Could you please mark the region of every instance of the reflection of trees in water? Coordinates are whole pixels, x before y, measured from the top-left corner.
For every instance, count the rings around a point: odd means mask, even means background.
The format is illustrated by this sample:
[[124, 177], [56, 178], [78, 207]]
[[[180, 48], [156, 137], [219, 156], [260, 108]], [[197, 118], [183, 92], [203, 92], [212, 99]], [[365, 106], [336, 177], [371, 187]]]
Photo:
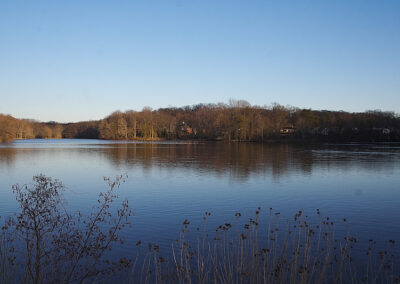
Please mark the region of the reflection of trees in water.
[[228, 174], [235, 178], [242, 179], [248, 178], [251, 174], [280, 175], [285, 173], [290, 170], [291, 148], [286, 144], [270, 146], [258, 144], [232, 143], [230, 144], [224, 143], [201, 143], [199, 144], [121, 144], [111, 148], [103, 149], [103, 153], [117, 166], [123, 165], [129, 167], [139, 166], [148, 169], [154, 167], [177, 168], [194, 168], [203, 171], [212, 172], [218, 175]]
[[354, 167], [359, 167], [369, 170], [382, 170], [395, 167], [398, 157], [397, 153], [391, 153], [384, 149], [380, 152], [370, 152], [367, 159], [362, 159], [366, 154], [358, 154], [366, 151], [366, 149], [358, 148], [345, 148], [338, 146], [341, 150], [340, 155], [335, 152], [334, 148], [322, 145], [318, 146], [309, 146], [290, 144], [264, 144], [242, 143], [202, 143], [198, 144], [124, 144], [108, 149], [104, 152], [114, 165], [132, 167], [138, 166], [148, 169], [155, 167], [175, 168], [173, 167], [197, 169], [220, 175], [228, 174], [237, 179], [246, 179], [252, 174], [279, 177], [295, 172], [301, 172], [305, 174], [311, 174], [314, 167], [320, 167], [348, 169]]
[[1, 165], [5, 165], [9, 167], [12, 166], [13, 162], [14, 162], [14, 158], [16, 155], [16, 150], [12, 148], [5, 148], [1, 149], [0, 147], [0, 163]]
[[17, 157], [23, 156], [27, 156], [27, 157], [32, 155], [34, 151], [34, 149], [19, 149], [11, 147], [9, 148], [0, 148], [0, 166], [4, 166], [9, 167], [13, 166]]
[[333, 145], [314, 147], [310, 148], [315, 163], [317, 163], [319, 168], [335, 168], [342, 171], [348, 171], [355, 167], [357, 167], [369, 171], [389, 171], [394, 169], [399, 165], [400, 159], [400, 148], [396, 147], [388, 147], [383, 144], [381, 145], [337, 145], [333, 144]]
[[213, 143], [179, 143], [175, 144], [165, 143], [133, 143], [93, 145], [88, 148], [83, 147], [71, 148], [32, 148], [28, 149], [18, 148], [0, 148], [0, 165], [11, 166], [15, 159], [27, 160], [44, 155], [69, 155], [77, 155], [77, 159], [90, 159], [90, 156], [105, 156], [114, 166], [131, 168], [138, 167], [150, 172], [154, 167], [172, 170], [176, 168], [201, 171], [219, 176], [226, 175], [239, 180], [246, 180], [252, 175], [272, 176], [277, 179], [295, 172], [300, 172], [308, 175], [312, 173], [313, 168], [323, 168], [341, 170], [348, 170], [354, 167], [373, 171], [382, 170], [392, 170], [398, 164], [400, 151], [396, 148], [388, 148], [371, 145], [353, 145], [349, 146], [341, 145], [305, 145], [281, 143], [271, 144], [241, 143]]

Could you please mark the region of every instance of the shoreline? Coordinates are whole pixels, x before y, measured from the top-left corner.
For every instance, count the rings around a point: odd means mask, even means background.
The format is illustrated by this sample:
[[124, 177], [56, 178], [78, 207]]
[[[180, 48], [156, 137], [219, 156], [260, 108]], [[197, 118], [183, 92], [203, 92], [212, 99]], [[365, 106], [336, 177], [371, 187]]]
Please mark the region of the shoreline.
[[0, 141], [0, 145], [1, 144], [11, 143], [16, 141], [31, 140], [50, 140], [48, 141], [57, 140], [99, 140], [104, 141], [127, 142], [160, 142], [164, 141], [195, 142], [207, 142], [230, 143], [252, 143], [261, 144], [294, 143], [296, 144], [301, 143], [313, 143], [320, 144], [331, 143], [335, 144], [344, 143], [352, 143], [356, 144], [361, 143], [382, 143], [386, 144], [393, 143], [400, 143], [400, 141], [380, 140], [375, 140], [361, 139], [357, 140], [339, 139], [325, 139], [313, 138], [309, 139], [293, 138], [284, 138], [266, 139], [262, 141], [254, 140], [240, 140], [236, 139], [232, 140], [216, 139], [176, 139], [154, 138], [147, 138], [125, 139], [112, 139], [90, 138], [64, 138], [22, 138], [14, 139], [6, 141]]

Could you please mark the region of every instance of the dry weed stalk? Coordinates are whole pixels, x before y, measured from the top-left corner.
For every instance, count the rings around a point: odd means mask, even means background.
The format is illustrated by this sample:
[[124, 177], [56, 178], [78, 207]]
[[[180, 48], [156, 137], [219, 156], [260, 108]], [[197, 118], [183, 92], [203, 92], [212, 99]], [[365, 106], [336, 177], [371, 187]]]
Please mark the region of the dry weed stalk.
[[[133, 269], [129, 283], [135, 283], [285, 283], [399, 283], [399, 276], [394, 273], [399, 272], [398, 261], [395, 254], [390, 255], [389, 251], [374, 253], [374, 240], [370, 242], [367, 266], [360, 265], [353, 260], [352, 249], [359, 241], [347, 235], [340, 240], [335, 237], [335, 230], [336, 224], [328, 217], [322, 217], [321, 212], [317, 209], [318, 222], [314, 224], [309, 216], [304, 216], [303, 211], [297, 212], [292, 221], [287, 221], [285, 230], [280, 230], [279, 213], [270, 209], [267, 225], [260, 225], [261, 208], [257, 208], [254, 218], [249, 218], [240, 231], [232, 229], [240, 224], [224, 223], [216, 228], [215, 235], [211, 236], [206, 228], [207, 220], [211, 214], [206, 212], [204, 218], [204, 230], [197, 229], [197, 240], [193, 242], [188, 235], [192, 232], [189, 221], [185, 220], [178, 240], [173, 244], [170, 252], [165, 253], [171, 257], [162, 256], [158, 245], [150, 244], [141, 269]], [[395, 251], [395, 242], [391, 240], [392, 252]], [[240, 213], [235, 213], [237, 219], [242, 218]], [[344, 222], [347, 227], [346, 218]]]

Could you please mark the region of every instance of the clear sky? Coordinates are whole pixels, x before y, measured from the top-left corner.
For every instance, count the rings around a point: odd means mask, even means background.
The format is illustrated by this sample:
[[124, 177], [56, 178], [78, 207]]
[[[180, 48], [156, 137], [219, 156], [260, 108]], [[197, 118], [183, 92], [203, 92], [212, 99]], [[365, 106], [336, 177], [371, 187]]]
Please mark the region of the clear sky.
[[55, 120], [61, 122], [100, 119], [116, 110], [141, 110], [145, 105], [154, 108], [208, 103], [227, 102], [230, 98], [248, 100], [251, 104], [269, 105], [273, 102], [288, 105], [317, 109], [360, 111], [375, 109], [400, 112], [400, 1], [337, 0], [317, 1], [254, 0], [240, 1], [205, 0], [189, 1], [183, 0], [103, 1], [99, 0], [39, 1], [0, 0], [0, 113], [7, 113], [19, 118], [31, 118], [43, 121]]

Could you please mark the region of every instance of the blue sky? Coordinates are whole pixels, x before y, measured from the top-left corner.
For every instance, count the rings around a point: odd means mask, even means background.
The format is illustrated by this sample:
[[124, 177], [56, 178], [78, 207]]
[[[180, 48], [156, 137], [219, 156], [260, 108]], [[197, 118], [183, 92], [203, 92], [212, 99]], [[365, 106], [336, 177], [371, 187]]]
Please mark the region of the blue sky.
[[269, 105], [273, 102], [305, 108], [354, 111], [377, 109], [400, 112], [400, 1], [336, 1], [277, 1], [221, 1], [150, 0], [142, 1], [53, 1], [37, 1], [0, 0], [0, 113], [7, 113], [19, 118], [31, 118], [43, 121], [53, 120], [62, 122], [99, 119], [116, 110], [141, 110], [145, 105], [154, 108], [208, 103], [227, 102], [230, 98], [248, 100], [251, 104]]

